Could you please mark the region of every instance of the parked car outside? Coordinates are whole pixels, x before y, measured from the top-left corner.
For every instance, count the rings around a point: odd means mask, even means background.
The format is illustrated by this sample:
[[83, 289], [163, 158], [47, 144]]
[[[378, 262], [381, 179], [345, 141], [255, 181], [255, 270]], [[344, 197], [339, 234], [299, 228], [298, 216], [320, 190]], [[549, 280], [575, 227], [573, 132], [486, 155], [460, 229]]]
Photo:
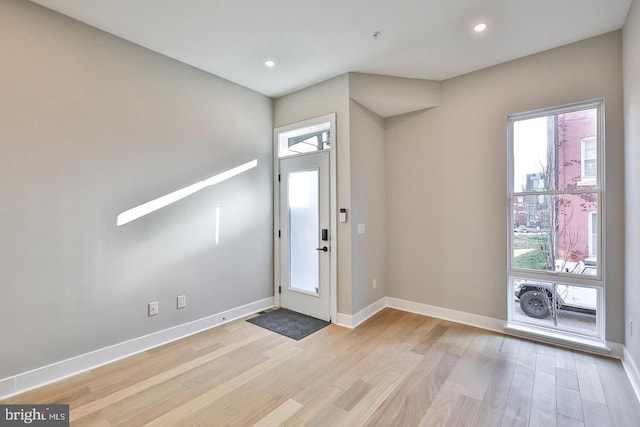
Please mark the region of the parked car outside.
[[[523, 312], [530, 317], [543, 319], [549, 316], [554, 306], [559, 310], [569, 311], [595, 315], [597, 306], [597, 291], [592, 288], [559, 284], [555, 285], [555, 293], [553, 283], [523, 280], [515, 283], [514, 295]], [[593, 276], [597, 276], [597, 264], [593, 261], [585, 260], [577, 263], [572, 273]]]
[[532, 225], [520, 225], [515, 231], [523, 233], [539, 232], [540, 230], [538, 226]]

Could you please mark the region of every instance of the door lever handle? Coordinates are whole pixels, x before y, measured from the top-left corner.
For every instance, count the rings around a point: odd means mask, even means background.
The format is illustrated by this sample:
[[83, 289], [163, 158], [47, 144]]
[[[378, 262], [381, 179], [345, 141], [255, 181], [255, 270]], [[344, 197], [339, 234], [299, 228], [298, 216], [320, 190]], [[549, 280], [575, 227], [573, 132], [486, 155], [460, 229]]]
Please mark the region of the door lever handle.
[[328, 251], [328, 248], [329, 247], [325, 246], [321, 248], [316, 248], [316, 250], [326, 252]]

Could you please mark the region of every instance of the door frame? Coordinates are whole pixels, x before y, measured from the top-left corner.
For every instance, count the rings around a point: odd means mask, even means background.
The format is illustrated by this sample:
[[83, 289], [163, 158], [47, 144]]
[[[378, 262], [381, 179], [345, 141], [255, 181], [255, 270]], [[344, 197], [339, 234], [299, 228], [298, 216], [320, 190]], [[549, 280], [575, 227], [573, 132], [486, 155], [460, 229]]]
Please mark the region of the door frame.
[[280, 227], [280, 194], [279, 175], [280, 171], [278, 150], [279, 146], [279, 134], [328, 122], [330, 126], [329, 173], [329, 228], [331, 248], [330, 253], [330, 282], [329, 286], [330, 298], [330, 321], [335, 323], [337, 312], [337, 266], [338, 246], [337, 223], [337, 211], [336, 134], [336, 113], [329, 114], [274, 128], [273, 135], [273, 243], [274, 295], [274, 306], [281, 307], [281, 299], [279, 290], [281, 285], [281, 274], [280, 239], [279, 235]]

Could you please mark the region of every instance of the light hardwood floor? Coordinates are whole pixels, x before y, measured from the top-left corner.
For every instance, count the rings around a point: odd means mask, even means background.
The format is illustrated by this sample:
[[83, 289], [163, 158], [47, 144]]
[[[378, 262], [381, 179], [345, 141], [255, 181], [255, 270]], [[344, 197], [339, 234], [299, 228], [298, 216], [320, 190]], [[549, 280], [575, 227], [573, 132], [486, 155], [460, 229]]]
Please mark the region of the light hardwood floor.
[[640, 426], [640, 408], [619, 361], [570, 351], [435, 319], [386, 308], [353, 331], [332, 325], [300, 341], [295, 341], [240, 320], [146, 352], [8, 400], [3, 403], [69, 403], [72, 426], [252, 426], [304, 425], [323, 426], [560, 426], [631, 427]]

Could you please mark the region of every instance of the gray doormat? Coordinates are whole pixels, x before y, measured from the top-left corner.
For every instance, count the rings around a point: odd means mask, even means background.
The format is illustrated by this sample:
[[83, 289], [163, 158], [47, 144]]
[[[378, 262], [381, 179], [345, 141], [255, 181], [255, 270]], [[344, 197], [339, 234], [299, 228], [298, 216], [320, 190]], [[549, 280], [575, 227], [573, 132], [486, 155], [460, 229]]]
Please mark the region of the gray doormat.
[[256, 317], [246, 320], [249, 322], [293, 339], [299, 340], [329, 325], [330, 323], [319, 319], [295, 312], [285, 309], [280, 308], [272, 311], [266, 312]]

